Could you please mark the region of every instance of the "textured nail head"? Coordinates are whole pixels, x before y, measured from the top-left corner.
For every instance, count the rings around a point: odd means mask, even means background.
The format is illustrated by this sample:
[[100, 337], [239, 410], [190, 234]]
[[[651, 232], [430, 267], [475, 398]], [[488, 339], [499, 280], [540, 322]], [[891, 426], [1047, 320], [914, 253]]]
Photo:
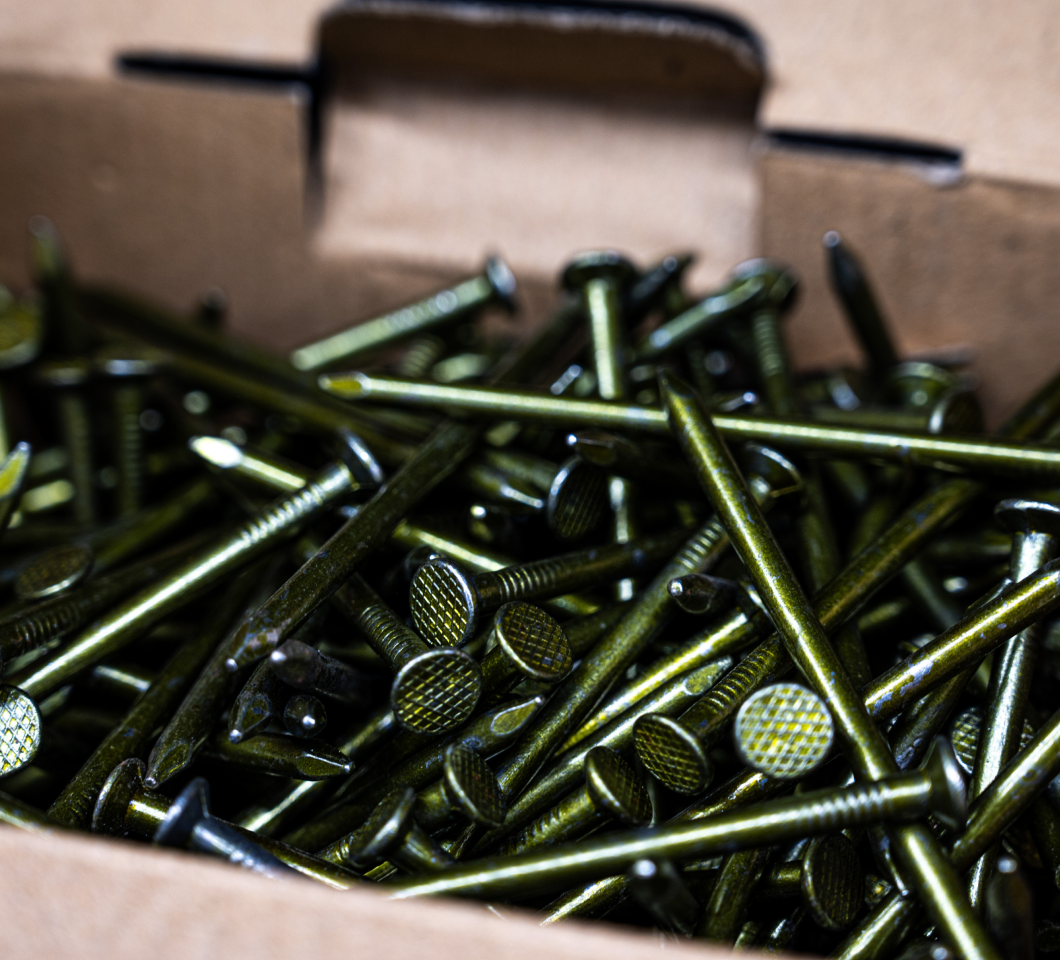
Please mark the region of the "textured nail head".
[[74, 587], [83, 582], [90, 574], [94, 565], [94, 556], [87, 547], [71, 544], [54, 548], [39, 555], [24, 565], [15, 582], [15, 593], [20, 600], [31, 601], [49, 597]]
[[440, 734], [464, 722], [474, 712], [482, 690], [482, 676], [478, 663], [465, 652], [449, 648], [439, 648], [414, 657], [396, 675], [391, 687], [391, 706], [401, 726], [411, 732], [421, 734]]
[[505, 815], [505, 807], [497, 780], [493, 772], [481, 756], [462, 745], [452, 744], [444, 754], [444, 779], [447, 798], [455, 808], [459, 809], [468, 820], [487, 828], [496, 828], [501, 825]]
[[802, 892], [814, 919], [821, 927], [833, 931], [840, 931], [846, 928], [855, 920], [863, 905], [865, 878], [856, 847], [849, 838], [843, 835], [832, 835], [814, 840], [802, 860], [801, 879]]
[[561, 466], [551, 485], [546, 504], [547, 522], [554, 534], [561, 540], [570, 542], [580, 540], [596, 528], [609, 506], [609, 486], [607, 476], [597, 467], [577, 455], [565, 461]]
[[592, 799], [599, 807], [630, 827], [643, 827], [649, 824], [652, 818], [652, 806], [644, 784], [625, 760], [615, 752], [605, 747], [595, 747], [590, 750], [585, 758], [584, 773], [588, 791]]
[[13, 773], [31, 762], [37, 754], [41, 739], [41, 718], [39, 710], [30, 697], [15, 687], [1, 686], [0, 691], [0, 777]]
[[741, 758], [749, 767], [780, 779], [795, 780], [809, 773], [825, 760], [833, 744], [834, 728], [831, 716], [824, 702], [811, 690], [798, 684], [783, 682], [762, 689], [749, 697], [738, 711], [734, 727], [736, 747]]
[[497, 613], [493, 622], [492, 635], [495, 645], [499, 646], [524, 677], [547, 682], [556, 680], [571, 671], [573, 661], [571, 648], [564, 631], [556, 620], [540, 608], [522, 601], [503, 605]]
[[647, 769], [670, 789], [685, 794], [692, 795], [705, 790], [711, 783], [714, 776], [714, 767], [706, 751], [697, 737], [683, 725], [670, 716], [653, 713], [640, 716], [634, 726], [634, 737], [637, 754]]
[[415, 574], [410, 589], [410, 610], [419, 632], [428, 643], [435, 647], [457, 647], [467, 642], [473, 636], [480, 613], [480, 609], [473, 581], [454, 564], [442, 557], [428, 560]]

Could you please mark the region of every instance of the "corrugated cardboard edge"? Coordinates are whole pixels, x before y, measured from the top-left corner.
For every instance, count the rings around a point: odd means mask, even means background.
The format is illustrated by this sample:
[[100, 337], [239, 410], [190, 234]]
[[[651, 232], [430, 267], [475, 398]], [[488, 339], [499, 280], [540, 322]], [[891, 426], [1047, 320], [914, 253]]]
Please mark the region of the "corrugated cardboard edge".
[[543, 927], [528, 912], [502, 909], [499, 916], [480, 904], [453, 900], [394, 902], [372, 884], [341, 893], [311, 882], [266, 880], [207, 858], [60, 831], [41, 835], [0, 827], [0, 866], [4, 871], [4, 929], [0, 931], [0, 955], [6, 958], [81, 959], [169, 958], [428, 959], [705, 959], [737, 957], [730, 950], [694, 941], [676, 941], [619, 926], [575, 922]]

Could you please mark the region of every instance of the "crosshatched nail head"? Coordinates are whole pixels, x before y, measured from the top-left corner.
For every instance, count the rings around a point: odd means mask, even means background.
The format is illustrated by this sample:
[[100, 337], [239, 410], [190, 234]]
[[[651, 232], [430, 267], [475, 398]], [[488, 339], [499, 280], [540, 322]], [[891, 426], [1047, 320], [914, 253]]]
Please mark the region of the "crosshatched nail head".
[[734, 727], [736, 747], [745, 764], [774, 778], [795, 780], [807, 774], [824, 761], [832, 746], [834, 737], [833, 720], [824, 702], [811, 690], [801, 685], [789, 682], [781, 682], [761, 689], [749, 697], [738, 711]]

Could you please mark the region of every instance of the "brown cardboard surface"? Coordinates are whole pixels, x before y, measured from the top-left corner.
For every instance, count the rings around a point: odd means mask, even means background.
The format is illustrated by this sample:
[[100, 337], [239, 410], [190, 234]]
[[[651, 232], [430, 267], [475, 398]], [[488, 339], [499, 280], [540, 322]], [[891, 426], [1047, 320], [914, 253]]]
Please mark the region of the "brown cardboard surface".
[[1059, 193], [1054, 188], [970, 178], [951, 186], [935, 185], [917, 167], [772, 149], [762, 158], [760, 225], [763, 252], [792, 266], [801, 282], [800, 298], [787, 323], [787, 340], [798, 367], [860, 362], [859, 350], [828, 283], [820, 240], [826, 230], [837, 229], [858, 251], [903, 354], [915, 355], [942, 348], [967, 349], [990, 425], [998, 424], [1059, 368]]
[[[971, 173], [1055, 185], [1059, 182], [1059, 5], [1051, 0], [1025, 0], [1019, 5], [990, 0], [892, 0], [888, 4], [869, 0], [692, 0], [693, 5], [722, 10], [741, 18], [763, 39], [771, 82], [758, 119], [762, 125], [890, 135], [960, 147]], [[115, 52], [148, 49], [299, 62], [313, 54], [316, 23], [332, 0], [183, 0], [44, 0], [31, 4], [2, 0], [0, 7], [0, 71], [104, 77], [110, 75]]]
[[601, 959], [606, 960], [739, 958], [704, 942], [667, 940], [625, 927], [570, 923], [541, 927], [531, 913], [503, 908], [494, 913], [478, 903], [457, 901], [389, 901], [377, 887], [366, 885], [342, 893], [309, 881], [270, 881], [207, 858], [65, 832], [43, 835], [0, 827], [0, 865], [3, 869], [4, 929], [0, 931], [0, 954], [5, 958], [80, 959], [288, 958], [293, 959]]

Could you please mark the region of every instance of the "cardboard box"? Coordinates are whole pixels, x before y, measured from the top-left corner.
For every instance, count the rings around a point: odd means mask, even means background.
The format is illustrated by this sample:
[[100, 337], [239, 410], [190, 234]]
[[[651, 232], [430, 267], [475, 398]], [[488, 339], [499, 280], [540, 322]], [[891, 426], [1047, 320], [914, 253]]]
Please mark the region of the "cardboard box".
[[[1043, 0], [1009, 8], [994, 2], [728, 0], [717, 7], [578, 3], [526, 4], [361, 0], [331, 10], [322, 0], [278, 3], [53, 2], [0, 8], [0, 280], [17, 289], [28, 284], [26, 222], [47, 213], [63, 232], [80, 277], [128, 286], [182, 309], [213, 284], [230, 293], [232, 330], [282, 351], [473, 273], [489, 251], [503, 252], [518, 274], [525, 308], [512, 327], [533, 326], [546, 315], [566, 256], [587, 247], [615, 246], [644, 263], [676, 250], [698, 253], [691, 290], [708, 291], [740, 260], [762, 254], [793, 265], [804, 290], [787, 327], [799, 368], [857, 361], [858, 350], [826, 285], [819, 239], [828, 228], [840, 229], [862, 256], [905, 353], [970, 352], [992, 425], [1057, 368], [1059, 355], [1058, 6]], [[531, 928], [523, 915], [504, 923], [466, 904], [417, 904], [417, 931], [399, 927], [410, 913], [370, 893], [340, 896], [252, 881], [210, 863], [57, 834], [41, 839], [0, 832], [14, 923], [3, 942], [9, 956], [184, 955], [584, 957], [705, 956], [703, 945], [667, 944], [605, 926]], [[116, 57], [160, 53], [201, 61], [161, 71], [120, 72]]]

